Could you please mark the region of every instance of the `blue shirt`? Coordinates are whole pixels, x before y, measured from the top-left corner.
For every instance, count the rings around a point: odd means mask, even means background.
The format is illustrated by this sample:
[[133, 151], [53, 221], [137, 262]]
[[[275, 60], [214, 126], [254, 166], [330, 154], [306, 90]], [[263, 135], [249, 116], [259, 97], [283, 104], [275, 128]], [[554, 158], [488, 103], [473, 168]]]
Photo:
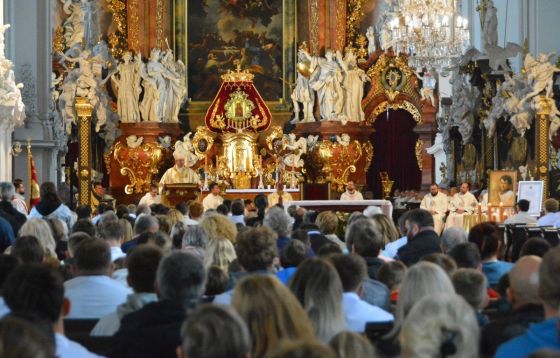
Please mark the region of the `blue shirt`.
[[386, 245], [384, 250], [381, 251], [380, 256], [383, 256], [389, 258], [395, 258], [399, 249], [404, 246], [408, 243], [408, 237], [404, 236]]
[[494, 358], [508, 358], [525, 357], [538, 350], [548, 348], [556, 351], [560, 351], [560, 343], [558, 337], [558, 333], [557, 326], [558, 318], [551, 318], [542, 322], [530, 325], [526, 333], [503, 344], [499, 347]]
[[0, 252], [4, 252], [5, 249], [12, 245], [15, 240], [15, 236], [12, 227], [9, 222], [5, 219], [1, 217], [0, 218]]
[[496, 261], [484, 262], [482, 265], [482, 269], [487, 278], [489, 286], [494, 286], [498, 284], [500, 280], [503, 275], [509, 273], [515, 264], [503, 261]]
[[276, 275], [279, 280], [287, 286], [290, 279], [295, 273], [297, 269], [297, 267], [289, 267], [277, 272]]
[[556, 222], [560, 221], [560, 216], [558, 212], [554, 213], [548, 213], [540, 218], [539, 218], [537, 222], [538, 226], [554, 226]]

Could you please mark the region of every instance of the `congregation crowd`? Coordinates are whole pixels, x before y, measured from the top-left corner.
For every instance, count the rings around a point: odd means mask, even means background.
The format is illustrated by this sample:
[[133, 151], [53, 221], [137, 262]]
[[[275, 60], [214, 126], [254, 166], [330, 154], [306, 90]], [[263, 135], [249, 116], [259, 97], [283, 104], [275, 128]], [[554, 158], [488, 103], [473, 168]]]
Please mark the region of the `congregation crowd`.
[[[254, 200], [219, 200], [212, 209], [194, 201], [170, 208], [161, 204], [119, 205], [80, 206], [72, 210], [62, 202], [53, 183], [43, 183], [40, 188], [41, 202], [27, 213], [21, 183], [1, 182], [0, 187], [0, 347], [0, 357], [240, 357], [560, 357], [560, 278], [560, 250], [538, 236], [525, 242], [515, 263], [504, 257], [504, 234], [494, 222], [479, 223], [468, 231], [454, 225], [436, 230], [433, 210], [419, 208], [406, 211], [395, 222], [374, 207], [347, 215], [330, 211], [319, 212], [293, 206], [281, 199], [271, 206], [266, 195], [257, 195]], [[77, 340], [70, 328], [80, 321], [92, 322], [91, 330]], [[558, 202], [551, 198], [546, 204], [547, 214], [558, 215]], [[517, 206], [518, 215], [526, 212], [524, 202]]]

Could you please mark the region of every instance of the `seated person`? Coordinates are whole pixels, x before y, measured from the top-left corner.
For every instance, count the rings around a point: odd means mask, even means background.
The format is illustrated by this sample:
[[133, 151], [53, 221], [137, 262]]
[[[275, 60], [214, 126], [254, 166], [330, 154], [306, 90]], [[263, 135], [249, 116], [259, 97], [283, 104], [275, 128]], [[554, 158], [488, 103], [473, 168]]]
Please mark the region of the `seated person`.
[[443, 229], [445, 216], [448, 209], [448, 200], [447, 196], [439, 191], [439, 186], [435, 183], [430, 186], [430, 193], [426, 194], [422, 200], [419, 208], [429, 211], [432, 215], [434, 220], [434, 227], [437, 234], [440, 235]]
[[474, 226], [469, 233], [468, 240], [478, 246], [481, 255], [482, 263], [482, 271], [486, 276], [491, 287], [497, 286], [502, 276], [512, 270], [513, 264], [505, 261], [498, 260], [498, 254], [500, 251], [501, 243], [499, 230], [495, 224], [487, 222]]
[[91, 319], [100, 318], [114, 311], [117, 305], [125, 302], [128, 294], [132, 293], [130, 289], [126, 287], [117, 281], [111, 278], [112, 268], [111, 251], [108, 243], [101, 239], [95, 239], [90, 238], [84, 240], [77, 245], [74, 255], [75, 265], [75, 277], [63, 284], [66, 292], [66, 297], [70, 302], [71, 306], [67, 318], [78, 319]]
[[330, 256], [330, 261], [335, 267], [340, 277], [343, 288], [343, 311], [346, 322], [346, 328], [351, 331], [359, 333], [365, 332], [365, 327], [368, 322], [387, 322], [395, 320], [393, 315], [378, 307], [370, 304], [362, 300], [360, 296], [363, 290], [362, 283], [367, 274], [366, 264], [363, 258], [354, 254], [345, 255], [341, 254]]
[[408, 239], [406, 244], [399, 249], [397, 253], [397, 259], [401, 260], [405, 265], [410, 266], [419, 261], [421, 257], [433, 253], [441, 253], [440, 240], [434, 229], [434, 224], [432, 215], [428, 211], [421, 209], [414, 209], [407, 213], [405, 221], [406, 230]]
[[145, 205], [149, 207], [153, 204], [161, 204], [161, 197], [158, 192], [158, 186], [154, 184], [150, 184], [150, 191], [143, 196], [140, 200], [138, 205]]
[[478, 204], [477, 200], [473, 194], [469, 192], [469, 183], [462, 183], [460, 188], [460, 192], [454, 195], [450, 202], [449, 207], [450, 212], [447, 219], [446, 223], [445, 228], [453, 227], [454, 226], [459, 227], [463, 227], [463, 217], [474, 213], [476, 209]]
[[514, 215], [508, 218], [504, 221], [504, 224], [533, 224], [537, 223], [537, 219], [528, 213], [530, 205], [529, 201], [525, 199], [521, 199], [516, 205], [515, 207], [517, 214]]
[[220, 196], [221, 189], [217, 183], [214, 182], [209, 185], [209, 192], [207, 196], [203, 199], [202, 204], [204, 208], [205, 211], [211, 209], [215, 209], [224, 202], [224, 200], [222, 196]]
[[556, 222], [560, 221], [560, 213], [558, 213], [559, 207], [559, 201], [553, 198], [550, 198], [545, 201], [543, 206], [545, 214], [540, 218], [539, 218], [537, 222], [538, 226], [554, 226]]
[[358, 191], [356, 189], [354, 181], [351, 180], [347, 182], [346, 191], [341, 195], [340, 200], [363, 200], [363, 198], [362, 194]]
[[488, 317], [481, 312], [488, 305], [489, 301], [487, 291], [487, 279], [482, 273], [475, 269], [462, 268], [456, 271], [451, 277], [456, 293], [464, 298], [467, 302], [475, 311], [478, 323], [481, 327], [487, 324], [489, 321]]

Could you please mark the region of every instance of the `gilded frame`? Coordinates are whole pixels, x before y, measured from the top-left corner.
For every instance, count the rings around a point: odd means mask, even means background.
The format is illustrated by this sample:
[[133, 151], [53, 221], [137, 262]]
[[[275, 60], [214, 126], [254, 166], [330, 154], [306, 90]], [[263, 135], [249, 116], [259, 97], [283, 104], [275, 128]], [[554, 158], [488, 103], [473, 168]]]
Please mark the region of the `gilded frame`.
[[[294, 82], [296, 73], [295, 67], [296, 59], [297, 15], [295, 2], [291, 0], [282, 0], [282, 33], [283, 37], [282, 46], [282, 77], [278, 79], [282, 82], [282, 95], [280, 99], [272, 101], [266, 100], [266, 103], [272, 112], [276, 112], [289, 111], [291, 102], [291, 86]], [[189, 98], [189, 104], [188, 111], [191, 113], [205, 113], [213, 100], [203, 101], [194, 101], [190, 99], [189, 82], [189, 68], [187, 59], [189, 38], [187, 22], [188, 16], [188, 5], [189, 1], [200, 1], [198, 0], [173, 0], [173, 48], [177, 58], [183, 61], [187, 67], [187, 75], [185, 79], [185, 83], [187, 87], [187, 98]]]
[[501, 202], [504, 207], [513, 207], [516, 202], [517, 176], [517, 171], [513, 170], [495, 170], [489, 172], [488, 197], [488, 202], [497, 207]]

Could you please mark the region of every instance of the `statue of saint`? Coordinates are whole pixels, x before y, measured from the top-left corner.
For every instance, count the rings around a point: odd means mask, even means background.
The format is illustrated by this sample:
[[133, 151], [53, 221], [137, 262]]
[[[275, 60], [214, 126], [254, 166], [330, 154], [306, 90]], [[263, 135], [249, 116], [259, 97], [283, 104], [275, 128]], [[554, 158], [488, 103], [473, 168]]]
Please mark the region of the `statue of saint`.
[[494, 47], [498, 45], [498, 34], [497, 27], [498, 23], [497, 16], [497, 10], [492, 1], [489, 1], [485, 7], [485, 14], [483, 26], [483, 47], [485, 50], [490, 47]]
[[139, 98], [141, 91], [140, 78], [141, 80], [140, 74], [142, 63], [140, 54], [138, 54], [135, 61], [131, 63], [132, 54], [128, 51], [123, 54], [122, 58], [123, 62], [118, 65], [116, 73], [112, 75], [112, 79], [116, 83], [118, 96], [117, 101], [117, 110], [122, 123], [134, 123], [140, 121], [139, 102]]
[[297, 63], [298, 70], [295, 87], [291, 95], [294, 108], [294, 116], [291, 123], [295, 123], [299, 121], [300, 103], [302, 104], [303, 114], [303, 118], [300, 122], [314, 122], [315, 120], [313, 113], [313, 107], [315, 100], [315, 94], [310, 85], [309, 76], [313, 72], [315, 60], [311, 57], [304, 43], [298, 51], [298, 65]]
[[344, 92], [342, 86], [343, 75], [340, 66], [336, 61], [334, 52], [330, 49], [326, 51], [325, 57], [326, 61], [320, 64], [313, 74], [310, 81], [312, 89], [317, 91], [320, 109], [321, 120], [334, 121], [339, 121], [343, 110], [344, 98]]
[[344, 59], [342, 59], [340, 53], [337, 52], [338, 61], [344, 72], [343, 88], [345, 96], [343, 116], [343, 122], [347, 121], [354, 122], [363, 122], [365, 119], [365, 115], [361, 103], [364, 91], [364, 83], [370, 81], [364, 70], [363, 70], [357, 66], [357, 60], [356, 56], [352, 50], [347, 50]]

